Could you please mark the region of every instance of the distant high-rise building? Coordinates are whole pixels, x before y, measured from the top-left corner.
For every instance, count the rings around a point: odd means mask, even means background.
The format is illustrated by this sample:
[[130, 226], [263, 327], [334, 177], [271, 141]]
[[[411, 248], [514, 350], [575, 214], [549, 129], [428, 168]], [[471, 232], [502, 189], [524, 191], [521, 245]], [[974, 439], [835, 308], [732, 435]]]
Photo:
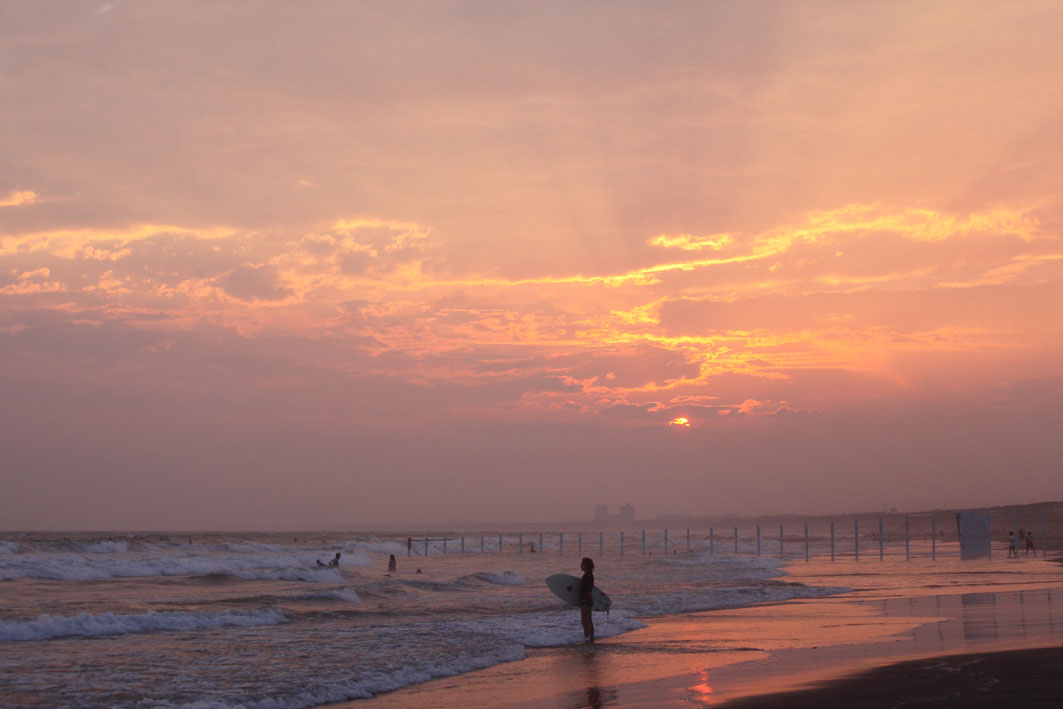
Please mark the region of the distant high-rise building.
[[594, 523], [604, 525], [612, 525], [625, 524], [634, 522], [634, 506], [627, 504], [621, 506], [619, 513], [613, 514], [609, 513], [608, 509], [608, 505], [598, 504], [595, 509]]

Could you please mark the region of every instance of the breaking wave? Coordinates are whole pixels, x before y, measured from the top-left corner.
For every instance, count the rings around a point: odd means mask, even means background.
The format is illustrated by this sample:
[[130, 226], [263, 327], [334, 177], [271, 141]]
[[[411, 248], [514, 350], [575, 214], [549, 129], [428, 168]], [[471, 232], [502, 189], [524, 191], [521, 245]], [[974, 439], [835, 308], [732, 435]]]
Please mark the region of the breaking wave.
[[31, 619], [0, 620], [0, 641], [30, 641], [69, 636], [99, 637], [159, 631], [191, 630], [216, 627], [276, 625], [287, 622], [287, 617], [283, 611], [277, 608], [262, 608], [248, 611], [227, 610], [216, 613], [177, 611], [150, 611], [138, 614], [118, 614], [110, 613], [94, 614], [84, 613], [74, 616], [41, 615]]

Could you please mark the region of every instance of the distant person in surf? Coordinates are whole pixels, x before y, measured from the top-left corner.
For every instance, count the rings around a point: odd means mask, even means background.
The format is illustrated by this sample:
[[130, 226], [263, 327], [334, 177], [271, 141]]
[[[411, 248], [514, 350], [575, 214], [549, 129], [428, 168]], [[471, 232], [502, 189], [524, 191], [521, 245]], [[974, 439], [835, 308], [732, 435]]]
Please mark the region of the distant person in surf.
[[1015, 532], [1013, 530], [1009, 530], [1009, 545], [1008, 558], [1017, 557], [1017, 548]]
[[594, 568], [594, 563], [592, 559], [586, 557], [581, 560], [581, 569], [584, 573], [580, 581], [580, 590], [579, 595], [581, 616], [581, 620], [586, 642], [594, 643], [594, 627], [592, 617], [594, 578], [593, 572]]
[[326, 564], [319, 560], [316, 560], [317, 566], [327, 568], [338, 568], [340, 562], [341, 552], [336, 552], [335, 557]]
[[388, 571], [393, 572], [397, 571], [397, 565], [396, 558], [394, 554], [390, 554], [388, 564]]

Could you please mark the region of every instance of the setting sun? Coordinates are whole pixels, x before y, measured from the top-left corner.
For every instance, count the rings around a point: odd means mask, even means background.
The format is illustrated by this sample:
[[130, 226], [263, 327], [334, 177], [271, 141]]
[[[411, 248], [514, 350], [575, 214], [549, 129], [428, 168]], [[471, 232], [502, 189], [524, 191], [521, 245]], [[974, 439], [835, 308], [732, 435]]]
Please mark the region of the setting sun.
[[690, 422], [688, 418], [682, 417], [676, 417], [669, 421], [669, 426], [690, 427]]

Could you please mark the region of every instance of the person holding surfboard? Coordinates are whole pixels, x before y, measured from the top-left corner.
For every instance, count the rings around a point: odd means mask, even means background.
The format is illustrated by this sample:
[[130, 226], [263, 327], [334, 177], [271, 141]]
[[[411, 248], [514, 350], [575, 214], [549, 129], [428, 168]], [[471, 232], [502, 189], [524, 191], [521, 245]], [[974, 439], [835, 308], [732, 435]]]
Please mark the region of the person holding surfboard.
[[594, 561], [588, 557], [584, 557], [581, 562], [581, 568], [584, 572], [580, 581], [579, 600], [582, 626], [587, 643], [594, 643], [594, 627], [592, 617], [593, 600], [592, 593], [594, 589]]
[[609, 613], [612, 603], [609, 596], [594, 586], [594, 561], [589, 558], [582, 558], [581, 567], [584, 573], [582, 578], [567, 574], [554, 574], [546, 579], [546, 584], [552, 593], [568, 605], [580, 608], [582, 625], [587, 643], [594, 643], [595, 632], [592, 617], [592, 611]]

